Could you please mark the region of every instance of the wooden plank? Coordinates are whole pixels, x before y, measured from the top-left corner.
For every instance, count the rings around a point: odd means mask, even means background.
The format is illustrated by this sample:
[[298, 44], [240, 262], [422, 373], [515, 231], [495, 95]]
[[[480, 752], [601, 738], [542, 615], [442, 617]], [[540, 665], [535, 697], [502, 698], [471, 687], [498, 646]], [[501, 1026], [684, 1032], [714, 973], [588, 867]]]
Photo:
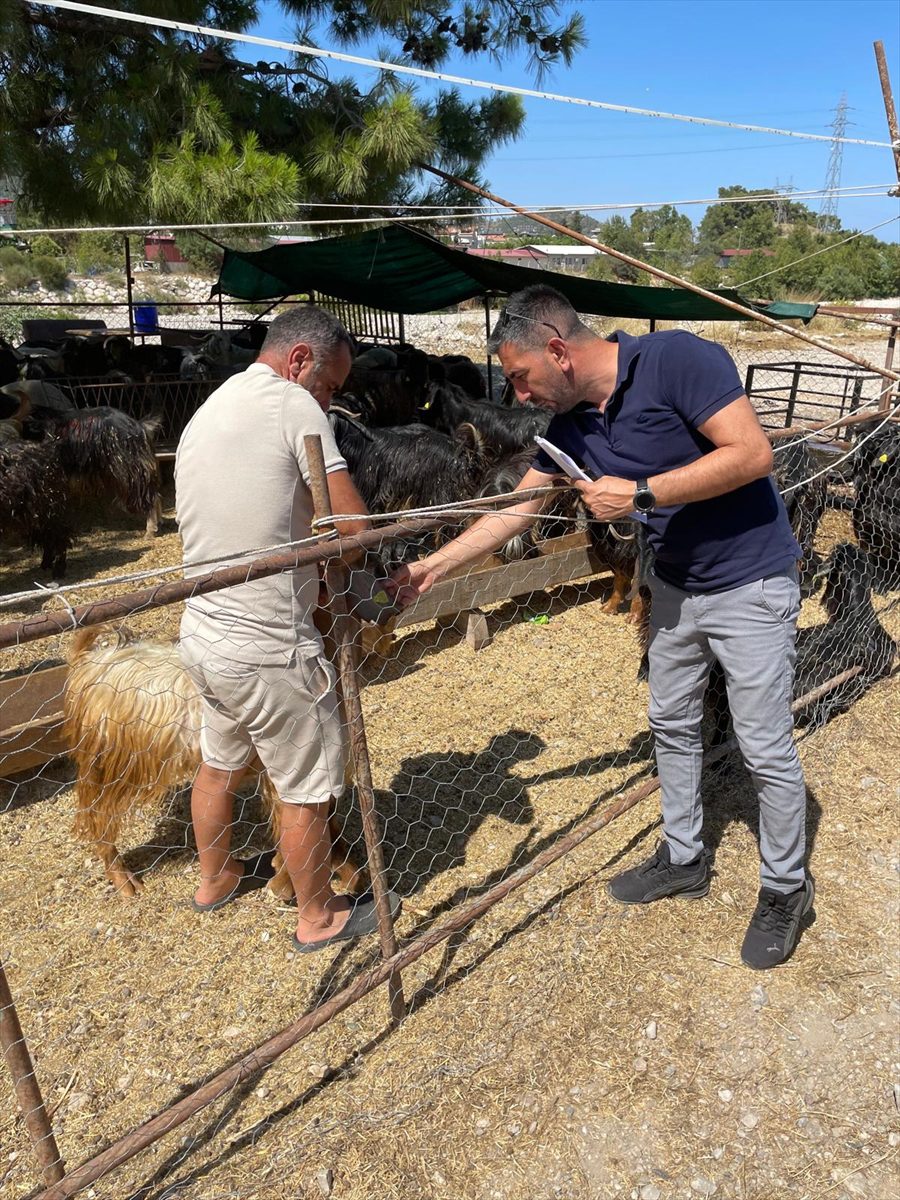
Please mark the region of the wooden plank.
[[63, 694], [68, 668], [66, 664], [44, 668], [27, 673], [0, 679], [0, 731], [10, 729], [42, 718], [62, 714]]
[[603, 572], [608, 569], [588, 546], [577, 546], [562, 552], [509, 564], [487, 571], [475, 572], [465, 576], [440, 582], [401, 615], [397, 628], [434, 620], [441, 616], [488, 605], [501, 600]]
[[0, 737], [0, 777], [8, 777], [43, 765], [68, 751], [63, 735], [63, 722], [59, 714], [8, 729]]

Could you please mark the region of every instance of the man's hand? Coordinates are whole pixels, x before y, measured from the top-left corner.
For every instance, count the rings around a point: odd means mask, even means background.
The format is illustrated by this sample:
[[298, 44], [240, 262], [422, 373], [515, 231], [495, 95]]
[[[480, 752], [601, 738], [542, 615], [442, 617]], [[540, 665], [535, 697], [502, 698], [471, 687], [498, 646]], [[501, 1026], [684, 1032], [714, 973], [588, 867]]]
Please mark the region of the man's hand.
[[604, 475], [597, 481], [588, 482], [576, 480], [571, 481], [580, 493], [583, 500], [595, 518], [602, 521], [611, 522], [627, 516], [634, 511], [634, 498], [636, 487], [635, 482], [608, 475]]
[[439, 565], [430, 558], [426, 558], [419, 561], [402, 565], [393, 571], [385, 583], [385, 588], [399, 607], [406, 608], [427, 591], [443, 577], [444, 572]]

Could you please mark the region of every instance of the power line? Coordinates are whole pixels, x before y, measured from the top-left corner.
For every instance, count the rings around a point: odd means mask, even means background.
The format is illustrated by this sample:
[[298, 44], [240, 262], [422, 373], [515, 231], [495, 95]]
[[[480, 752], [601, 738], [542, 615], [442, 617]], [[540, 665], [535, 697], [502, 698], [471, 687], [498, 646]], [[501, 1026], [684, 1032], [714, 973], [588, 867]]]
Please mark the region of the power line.
[[[39, 6], [64, 10], [162, 29], [170, 29], [201, 36], [272, 48], [305, 56], [341, 62], [387, 72], [483, 89], [495, 92], [641, 116], [783, 136], [813, 141], [832, 142], [830, 136], [653, 110], [574, 97], [506, 84], [500, 84], [452, 74], [388, 62], [278, 39], [273, 39], [140, 14], [122, 12], [67, 0], [29, 0]], [[891, 143], [881, 141], [844, 138], [846, 143], [891, 149]]]
[[[16, 236], [24, 237], [55, 234], [74, 235], [92, 232], [109, 233], [153, 233], [162, 230], [178, 232], [237, 229], [283, 229], [307, 227], [449, 221], [458, 221], [473, 217], [491, 217], [506, 212], [494, 206], [452, 206], [344, 205], [315, 202], [325, 207], [418, 208], [445, 207], [454, 211], [418, 216], [374, 214], [370, 217], [340, 217], [328, 219], [296, 219], [263, 221], [188, 223], [174, 224], [160, 221], [150, 224], [31, 228], [9, 230]], [[770, 193], [765, 195], [600, 204], [532, 206], [532, 211], [543, 213], [598, 212], [710, 204], [750, 204], [777, 201], [780, 193]], [[878, 185], [856, 185], [841, 191], [846, 199], [882, 198], [889, 191], [858, 191], [859, 188], [891, 188], [890, 184]], [[823, 193], [818, 189], [807, 192], [795, 190], [793, 197], [800, 200], [818, 197]]]

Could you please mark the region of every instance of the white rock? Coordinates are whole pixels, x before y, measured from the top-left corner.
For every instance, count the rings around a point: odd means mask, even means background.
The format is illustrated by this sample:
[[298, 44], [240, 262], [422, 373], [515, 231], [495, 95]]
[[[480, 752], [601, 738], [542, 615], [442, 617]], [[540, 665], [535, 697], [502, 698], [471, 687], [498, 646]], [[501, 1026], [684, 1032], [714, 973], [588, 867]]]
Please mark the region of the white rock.
[[760, 1007], [768, 1005], [769, 999], [766, 989], [760, 984], [753, 988], [750, 995], [751, 1003], [756, 1006]]
[[752, 1130], [759, 1124], [759, 1115], [753, 1112], [747, 1111], [742, 1114], [740, 1119], [743, 1126], [748, 1129]]
[[717, 1185], [712, 1181], [701, 1177], [697, 1177], [691, 1181], [691, 1189], [700, 1195], [707, 1196], [714, 1195], [717, 1190]]
[[730, 1103], [733, 1098], [733, 1092], [727, 1088], [723, 1088], [718, 1090], [718, 1097], [722, 1103]]
[[650, 1040], [654, 1040], [657, 1038], [658, 1026], [656, 1021], [649, 1022], [644, 1031], [645, 1036]]
[[643, 1185], [640, 1190], [640, 1200], [660, 1200], [661, 1194], [660, 1188], [656, 1184], [649, 1183]]
[[229, 1026], [222, 1030], [221, 1035], [222, 1038], [231, 1039], [239, 1036], [244, 1032], [243, 1027], [237, 1026]]
[[326, 1197], [332, 1194], [334, 1182], [334, 1171], [330, 1168], [320, 1168], [316, 1174], [316, 1183], [321, 1194]]
[[646, 1071], [648, 1066], [647, 1061], [645, 1058], [639, 1056], [634, 1059], [633, 1065], [633, 1069], [637, 1072], [641, 1073]]

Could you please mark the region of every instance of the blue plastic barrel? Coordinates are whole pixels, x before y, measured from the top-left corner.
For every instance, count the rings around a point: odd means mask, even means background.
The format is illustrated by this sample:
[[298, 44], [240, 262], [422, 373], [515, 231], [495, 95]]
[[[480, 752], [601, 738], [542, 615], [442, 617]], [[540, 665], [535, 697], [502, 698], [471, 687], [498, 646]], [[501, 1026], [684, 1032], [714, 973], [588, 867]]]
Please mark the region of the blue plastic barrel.
[[136, 333], [158, 333], [158, 310], [156, 305], [147, 304], [145, 305], [136, 305], [134, 309], [134, 325]]

